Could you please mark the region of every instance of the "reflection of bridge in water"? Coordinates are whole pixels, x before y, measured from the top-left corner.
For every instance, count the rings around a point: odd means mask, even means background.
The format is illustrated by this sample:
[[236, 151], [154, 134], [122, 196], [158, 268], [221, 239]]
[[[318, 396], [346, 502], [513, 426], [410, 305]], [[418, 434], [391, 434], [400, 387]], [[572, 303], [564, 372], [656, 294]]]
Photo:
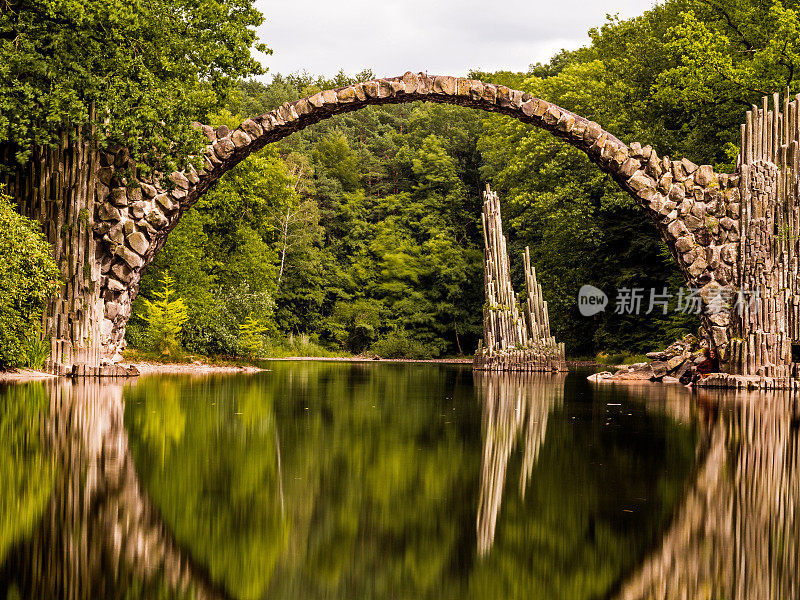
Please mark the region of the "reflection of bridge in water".
[[13, 552], [3, 569], [1, 581], [13, 579], [23, 598], [79, 600], [86, 598], [144, 597], [140, 590], [127, 590], [133, 579], [159, 587], [163, 584], [182, 595], [189, 593], [198, 598], [227, 598], [226, 594], [211, 582], [206, 571], [194, 563], [173, 539], [138, 480], [128, 443], [124, 422], [123, 384], [100, 384], [81, 379], [74, 383], [63, 381], [50, 383], [50, 409], [44, 424], [45, 441], [54, 451], [57, 473], [49, 505], [32, 537]]
[[[690, 422], [697, 411], [700, 425], [697, 466], [688, 489], [654, 550], [620, 584], [612, 597], [619, 600], [656, 600], [722, 598], [737, 600], [786, 600], [800, 598], [800, 515], [800, 413], [798, 398], [784, 392], [760, 393], [701, 391], [692, 399], [679, 387], [665, 388], [665, 397], [648, 409], [664, 411], [679, 421]], [[477, 518], [478, 552], [482, 555], [491, 550], [510, 458], [524, 431], [523, 463], [519, 488], [523, 495], [546, 433], [548, 413], [563, 402], [563, 377], [519, 374], [476, 375], [476, 387], [482, 388], [484, 439], [479, 509]]]
[[[620, 600], [723, 598], [739, 600], [774, 600], [800, 597], [800, 521], [795, 514], [800, 507], [800, 412], [797, 399], [787, 393], [699, 392], [695, 406], [679, 387], [652, 409], [665, 410], [686, 423], [694, 409], [701, 414], [700, 458], [693, 480], [656, 548], [619, 586], [614, 597]], [[33, 536], [13, 550], [3, 568], [3, 581], [14, 580], [23, 598], [105, 598], [125, 596], [133, 579], [205, 598], [226, 598], [226, 592], [212, 582], [206, 572], [176, 543], [137, 478], [123, 421], [123, 385], [86, 382], [52, 382], [50, 406], [43, 433], [55, 452], [58, 468], [50, 503]], [[475, 375], [476, 386], [482, 390], [484, 439], [477, 521], [479, 555], [490, 551], [501, 506], [509, 459], [519, 443], [523, 449], [518, 492], [523, 495], [546, 434], [548, 413], [564, 401], [564, 377], [516, 373]]]
[[796, 514], [800, 507], [800, 438], [798, 434], [798, 398], [787, 393], [717, 393], [700, 391], [696, 399], [706, 414], [707, 451], [688, 492], [657, 548], [622, 586], [617, 596], [621, 600], [665, 600], [689, 598], [723, 598], [739, 600], [786, 600], [800, 597], [800, 520]]

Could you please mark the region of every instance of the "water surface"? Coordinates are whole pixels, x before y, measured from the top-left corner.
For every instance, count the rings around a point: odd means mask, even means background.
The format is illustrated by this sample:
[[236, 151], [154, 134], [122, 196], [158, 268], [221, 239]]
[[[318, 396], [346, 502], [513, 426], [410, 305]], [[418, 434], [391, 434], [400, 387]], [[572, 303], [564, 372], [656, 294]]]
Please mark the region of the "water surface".
[[591, 386], [583, 373], [555, 376], [473, 374], [467, 366], [274, 362], [265, 373], [196, 378], [170, 376], [144, 377], [133, 383], [54, 382], [0, 388], [0, 468], [8, 485], [0, 493], [0, 597], [420, 598], [604, 598], [656, 583], [643, 577], [684, 511], [715, 438], [710, 433], [727, 412], [702, 408], [680, 387], [652, 385], [639, 387]]

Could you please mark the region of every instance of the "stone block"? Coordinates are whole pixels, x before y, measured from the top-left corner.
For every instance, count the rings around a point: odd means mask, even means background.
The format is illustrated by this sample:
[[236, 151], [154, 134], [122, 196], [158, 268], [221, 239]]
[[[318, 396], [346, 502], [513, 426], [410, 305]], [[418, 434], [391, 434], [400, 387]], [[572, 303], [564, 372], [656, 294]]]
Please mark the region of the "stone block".
[[712, 339], [716, 348], [727, 344], [728, 340], [727, 329], [724, 327], [712, 326]]
[[[248, 134], [254, 138], [260, 137], [263, 133], [262, 128], [256, 122], [251, 119], [246, 119], [241, 126]], [[305, 101], [308, 103], [308, 100]]]
[[98, 213], [99, 219], [103, 221], [119, 221], [121, 217], [120, 211], [110, 203], [105, 203], [99, 206]]
[[680, 162], [683, 169], [687, 176], [695, 172], [699, 168], [696, 164], [686, 158], [682, 158]]
[[454, 95], [456, 92], [456, 78], [449, 76], [436, 76], [434, 82], [434, 90], [435, 92], [447, 95]]
[[116, 254], [118, 256], [133, 269], [139, 268], [144, 265], [143, 259], [137, 254], [125, 246], [121, 245], [117, 247]]
[[703, 187], [707, 186], [713, 182], [716, 183], [716, 178], [714, 174], [713, 169], [710, 165], [703, 165], [699, 166], [694, 174], [694, 180], [696, 184]]
[[666, 362], [660, 361], [654, 361], [650, 363], [650, 368], [652, 371], [652, 377], [655, 379], [659, 379], [666, 375], [668, 371], [668, 367]]
[[685, 360], [684, 355], [678, 355], [670, 358], [666, 361], [668, 371], [673, 371], [682, 365]]
[[418, 75], [409, 71], [403, 75], [403, 81], [405, 85], [407, 94], [412, 94], [416, 93], [419, 83], [419, 79]]
[[664, 172], [660, 178], [658, 184], [658, 190], [667, 195], [670, 191], [672, 186], [672, 174], [669, 172]]
[[143, 233], [138, 231], [129, 235], [126, 239], [128, 245], [138, 254], [143, 256], [148, 250], [150, 245], [149, 242]]
[[497, 90], [495, 85], [491, 84], [484, 84], [482, 98], [485, 102], [493, 104], [496, 103], [497, 95]]
[[684, 218], [685, 226], [691, 231], [695, 231], [699, 229], [704, 226], [704, 220], [698, 218], [691, 214], [687, 214]]
[[726, 263], [731, 265], [735, 264], [737, 259], [738, 253], [737, 244], [733, 243], [726, 243], [720, 247], [720, 256], [722, 260]]
[[351, 103], [357, 101], [355, 90], [352, 86], [349, 86], [337, 91], [337, 99], [339, 103]]
[[698, 256], [690, 266], [686, 269], [691, 277], [696, 278], [700, 276], [706, 269], [708, 265], [706, 260], [704, 256]]
[[632, 176], [627, 181], [629, 187], [636, 192], [641, 192], [654, 190], [655, 187], [653, 179], [646, 175], [644, 171], [639, 170]]
[[131, 214], [134, 219], [140, 219], [144, 217], [147, 211], [149, 204], [143, 201], [139, 201], [141, 202], [136, 202], [131, 205], [130, 210]]
[[[109, 277], [105, 287], [112, 292], [120, 292], [126, 289], [126, 285], [112, 277]], [[109, 335], [114, 324], [107, 320], [105, 320], [101, 326], [101, 332], [104, 335]], [[107, 322], [110, 326], [106, 334], [103, 330]]]
[[683, 236], [676, 241], [675, 247], [678, 252], [682, 254], [694, 248], [695, 246], [694, 236], [692, 234], [688, 234]]
[[124, 243], [124, 227], [122, 223], [118, 222], [110, 228], [103, 238], [106, 242], [111, 242], [116, 245]]
[[233, 154], [235, 147], [232, 141], [229, 137], [225, 137], [217, 140], [213, 146], [214, 152], [219, 159], [224, 160], [228, 158]]
[[201, 129], [203, 133], [208, 140], [213, 143], [216, 139], [216, 133], [214, 129], [210, 126], [206, 125], [201, 125]]
[[684, 201], [685, 195], [685, 191], [684, 187], [680, 184], [673, 184], [670, 189], [669, 194], [670, 199], [675, 202], [680, 203]]
[[146, 221], [151, 225], [157, 230], [161, 229], [167, 225], [169, 221], [160, 211], [153, 209], [146, 217]]
[[629, 178], [635, 174], [640, 168], [641, 164], [639, 160], [634, 158], [628, 158], [619, 168], [619, 172], [624, 176]]
[[677, 219], [671, 223], [667, 227], [667, 231], [673, 238], [677, 239], [689, 233], [684, 222]]
[[229, 127], [225, 125], [221, 125], [221, 126], [217, 128], [215, 133], [217, 139], [225, 138], [229, 135], [230, 131]]
[[231, 135], [231, 139], [235, 147], [239, 148], [244, 147], [250, 144], [251, 140], [247, 133], [240, 129], [236, 129]]
[[141, 201], [143, 198], [143, 192], [140, 186], [135, 188], [129, 188], [127, 191], [127, 204], [129, 205], [133, 203]]
[[379, 83], [376, 81], [368, 81], [363, 84], [366, 95], [369, 98], [379, 98]]
[[185, 175], [189, 182], [193, 185], [198, 183], [200, 179], [198, 174], [194, 166], [190, 164], [185, 171]]
[[131, 268], [123, 261], [115, 261], [111, 268], [111, 272], [113, 276], [118, 280], [126, 283], [130, 281], [133, 272]]
[[160, 210], [166, 214], [172, 213], [176, 211], [178, 207], [167, 194], [163, 194], [156, 197], [155, 201], [157, 206]]
[[590, 121], [585, 130], [584, 135], [584, 139], [588, 142], [594, 143], [600, 136], [603, 131], [601, 126], [597, 123], [593, 121]]

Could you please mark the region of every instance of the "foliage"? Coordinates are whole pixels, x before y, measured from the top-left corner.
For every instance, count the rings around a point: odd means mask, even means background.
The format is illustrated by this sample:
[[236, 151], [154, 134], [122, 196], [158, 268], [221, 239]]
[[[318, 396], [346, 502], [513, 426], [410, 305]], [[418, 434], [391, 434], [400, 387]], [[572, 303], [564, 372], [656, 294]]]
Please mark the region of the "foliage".
[[264, 20], [248, 0], [157, 0], [125, 3], [112, 0], [3, 0], [0, 15], [0, 142], [10, 141], [19, 148], [18, 160], [26, 162], [34, 145], [57, 144], [62, 133], [73, 131], [75, 127], [93, 122], [103, 143], [124, 145], [153, 166], [168, 157], [184, 157], [200, 148], [200, 136], [190, 127], [191, 120], [202, 120], [225, 99], [236, 79], [263, 71], [250, 52], [251, 48], [269, 52], [262, 44], [255, 44], [255, 28]]
[[50, 253], [50, 246], [39, 232], [39, 224], [18, 214], [12, 206], [11, 199], [4, 195], [0, 189], [0, 274], [0, 369], [11, 366], [24, 366], [31, 354], [37, 354], [38, 342], [38, 325], [46, 300], [59, 290], [60, 274], [58, 268]]
[[371, 346], [370, 351], [379, 357], [393, 359], [429, 359], [438, 354], [437, 349], [427, 346], [412, 338], [409, 333], [403, 330], [395, 330], [387, 333], [378, 340]]
[[163, 275], [162, 284], [163, 288], [159, 291], [153, 292], [157, 299], [154, 303], [145, 299], [145, 304], [147, 313], [146, 318], [150, 342], [153, 348], [164, 355], [173, 356], [179, 353], [180, 349], [179, 336], [185, 323], [189, 319], [186, 304], [181, 298], [173, 298], [174, 292], [174, 281], [168, 272]]
[[50, 341], [47, 339], [43, 339], [39, 328], [35, 328], [29, 332], [25, 341], [25, 353], [24, 366], [36, 370], [41, 369], [50, 355], [51, 349]]
[[251, 359], [259, 355], [264, 345], [264, 335], [267, 331], [268, 327], [261, 324], [257, 319], [253, 319], [252, 312], [239, 327], [240, 332], [239, 339], [239, 344], [243, 352]]

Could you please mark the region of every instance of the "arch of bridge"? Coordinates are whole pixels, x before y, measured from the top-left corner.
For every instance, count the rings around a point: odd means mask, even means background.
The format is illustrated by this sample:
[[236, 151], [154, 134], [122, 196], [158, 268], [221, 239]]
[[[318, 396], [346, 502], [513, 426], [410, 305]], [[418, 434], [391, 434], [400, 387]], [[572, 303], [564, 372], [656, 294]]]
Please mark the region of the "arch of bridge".
[[[221, 176], [254, 152], [323, 119], [372, 105], [425, 101], [446, 103], [504, 114], [544, 129], [584, 152], [602, 170], [610, 175], [650, 216], [689, 284], [715, 289], [733, 282], [737, 261], [739, 233], [739, 203], [738, 176], [715, 173], [710, 166], [697, 166], [686, 159], [676, 160], [658, 156], [651, 147], [635, 143], [626, 145], [598, 124], [532, 95], [502, 86], [469, 79], [408, 73], [400, 77], [375, 80], [326, 91], [283, 105], [273, 111], [244, 121], [234, 131], [225, 126], [215, 129], [199, 124], [209, 142], [204, 151], [204, 168], [171, 173], [168, 177], [139, 178], [137, 188], [114, 176], [116, 171], [137, 166], [126, 150], [100, 154], [93, 234], [101, 249], [100, 295], [105, 308], [100, 340], [105, 353], [114, 354], [124, 343], [124, 331], [144, 269], [164, 243], [179, 219]], [[704, 323], [719, 347], [727, 343], [728, 314], [723, 312], [713, 323], [706, 318]]]

